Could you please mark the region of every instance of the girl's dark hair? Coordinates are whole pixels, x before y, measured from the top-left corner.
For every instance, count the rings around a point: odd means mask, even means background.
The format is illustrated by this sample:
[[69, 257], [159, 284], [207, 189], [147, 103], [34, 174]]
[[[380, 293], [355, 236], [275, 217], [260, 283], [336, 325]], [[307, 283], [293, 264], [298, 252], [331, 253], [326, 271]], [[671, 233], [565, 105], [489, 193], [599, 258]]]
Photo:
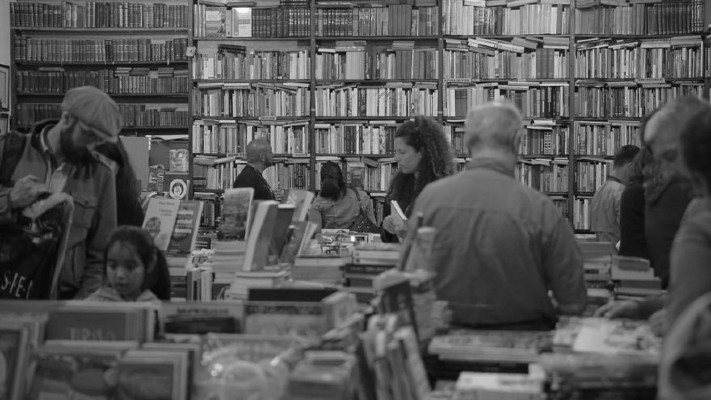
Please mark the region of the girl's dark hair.
[[150, 290], [161, 300], [170, 300], [170, 277], [167, 262], [162, 252], [154, 244], [153, 239], [148, 232], [138, 227], [125, 225], [117, 228], [110, 237], [104, 253], [105, 267], [104, 273], [106, 274], [106, 262], [109, 249], [116, 243], [127, 245], [136, 253], [142, 262], [146, 269], [142, 290]]
[[331, 160], [322, 165], [320, 173], [321, 181], [321, 187], [320, 196], [324, 198], [336, 201], [345, 195], [346, 189], [346, 184], [343, 173], [339, 165]]
[[115, 178], [117, 214], [117, 226], [126, 225], [141, 226], [144, 218], [144, 214], [140, 198], [141, 192], [136, 174], [130, 164], [126, 150], [120, 140], [115, 143], [105, 143], [100, 146], [97, 146], [96, 151], [114, 161], [118, 165], [118, 170]]
[[426, 185], [436, 180], [453, 174], [455, 169], [450, 147], [439, 124], [431, 118], [423, 116], [418, 116], [401, 124], [395, 133], [395, 137], [403, 139], [406, 143], [422, 154], [422, 158], [418, 166], [418, 177], [413, 174], [406, 174], [399, 172], [393, 177], [388, 194], [388, 200], [406, 201], [407, 205], [402, 203], [403, 207], [408, 207], [410, 201], [415, 199]]

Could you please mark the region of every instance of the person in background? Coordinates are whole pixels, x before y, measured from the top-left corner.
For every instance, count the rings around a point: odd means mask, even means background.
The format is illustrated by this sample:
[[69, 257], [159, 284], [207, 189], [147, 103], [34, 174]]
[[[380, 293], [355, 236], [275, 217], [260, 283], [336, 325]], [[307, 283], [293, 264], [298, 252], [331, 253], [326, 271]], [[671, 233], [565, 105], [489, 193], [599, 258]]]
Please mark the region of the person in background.
[[275, 196], [269, 184], [264, 178], [262, 174], [265, 169], [273, 166], [273, 154], [270, 143], [265, 139], [254, 139], [246, 146], [246, 158], [247, 164], [235, 180], [233, 186], [234, 188], [249, 187], [254, 188], [254, 200], [275, 200]]
[[120, 139], [115, 143], [106, 143], [96, 148], [96, 151], [101, 155], [106, 157], [116, 164], [115, 181], [116, 181], [117, 211], [117, 225], [120, 226], [124, 225], [141, 226], [144, 218], [144, 211], [142, 205], [140, 184], [131, 165], [125, 148]]
[[[16, 152], [17, 161], [11, 176], [11, 186], [4, 183], [0, 187], [0, 226], [13, 222], [20, 211], [46, 192], [56, 193], [63, 192], [73, 196], [74, 209], [58, 292], [60, 299], [83, 298], [100, 287], [103, 279], [103, 254], [110, 234], [116, 229], [116, 187], [112, 167], [96, 157], [93, 150], [103, 142], [116, 142], [122, 127], [122, 118], [117, 104], [105, 93], [94, 87], [84, 86], [68, 90], [61, 104], [62, 115], [58, 121], [47, 121], [36, 125], [31, 135], [7, 134], [0, 139], [0, 165], [5, 165], [12, 152]], [[9, 151], [14, 143], [21, 143], [19, 148]]]
[[386, 198], [382, 225], [381, 238], [386, 242], [398, 242], [398, 235], [402, 236], [407, 227], [397, 224], [399, 220], [390, 216], [390, 202], [395, 199], [407, 217], [411, 215], [411, 209], [415, 199], [427, 184], [450, 175], [454, 174], [454, 164], [449, 145], [439, 125], [431, 118], [423, 116], [418, 116], [401, 124], [396, 131], [394, 140], [395, 158], [398, 164], [398, 171], [392, 179]]
[[[711, 111], [709, 103], [697, 97], [682, 97], [673, 100], [658, 110], [649, 120], [643, 137], [655, 160], [654, 174], [645, 173], [645, 200], [647, 204], [645, 220], [648, 248], [656, 269], [665, 260], [668, 266], [669, 285], [667, 295], [651, 296], [640, 301], [625, 300], [608, 303], [596, 311], [595, 315], [611, 318], [622, 318], [649, 319], [656, 333], [663, 335], [686, 306], [706, 291], [711, 291], [711, 279], [705, 279], [706, 274], [701, 274], [708, 266], [709, 261], [703, 259], [695, 248], [700, 244], [697, 233], [684, 233], [679, 227], [697, 220], [703, 222], [704, 199], [680, 201], [692, 197], [690, 185], [693, 179], [682, 155], [682, 136], [708, 134], [710, 127], [707, 116]], [[657, 204], [667, 204], [669, 208], [650, 211], [650, 198], [654, 198], [651, 194], [661, 197], [667, 196], [667, 200], [658, 200]], [[650, 237], [650, 229], [661, 227], [662, 231]], [[656, 214], [664, 223], [650, 221]], [[688, 203], [685, 211], [679, 209]], [[703, 192], [700, 185], [696, 190]]]
[[365, 191], [347, 186], [342, 170], [337, 163], [330, 161], [323, 164], [320, 172], [321, 182], [321, 190], [318, 196], [312, 204], [309, 213], [309, 220], [317, 224], [319, 229], [349, 229], [358, 216], [362, 208], [365, 212], [367, 217], [375, 223], [373, 207], [370, 197]]
[[105, 280], [105, 285], [85, 299], [89, 301], [123, 301], [156, 302], [163, 300], [170, 300], [170, 279], [166, 259], [160, 250], [155, 246], [151, 237], [147, 232], [138, 227], [132, 226], [122, 226], [115, 230], [109, 240], [105, 253], [105, 264], [104, 268]]
[[435, 290], [438, 297], [449, 302], [455, 325], [486, 329], [553, 329], [559, 314], [574, 315], [582, 313], [586, 304], [586, 289], [583, 277], [582, 256], [569, 223], [547, 196], [518, 182], [514, 173], [523, 129], [522, 118], [515, 106], [507, 102], [493, 102], [473, 108], [467, 115], [464, 139], [472, 158], [465, 172], [430, 183], [417, 198], [412, 213], [423, 213], [423, 225], [435, 227], [436, 231], [431, 254]]
[[[644, 168], [653, 162], [651, 154], [645, 145], [640, 151], [632, 162], [630, 167], [631, 171], [628, 185], [623, 190], [620, 201], [620, 242], [619, 255], [649, 259], [649, 255], [645, 233], [645, 217], [644, 180]], [[644, 132], [644, 120], [642, 123], [641, 132]]]
[[640, 150], [638, 146], [632, 145], [624, 145], [615, 153], [612, 169], [605, 182], [595, 193], [590, 206], [591, 229], [596, 235], [598, 241], [610, 242], [614, 247], [620, 241], [620, 201], [622, 193], [629, 180], [631, 162]]

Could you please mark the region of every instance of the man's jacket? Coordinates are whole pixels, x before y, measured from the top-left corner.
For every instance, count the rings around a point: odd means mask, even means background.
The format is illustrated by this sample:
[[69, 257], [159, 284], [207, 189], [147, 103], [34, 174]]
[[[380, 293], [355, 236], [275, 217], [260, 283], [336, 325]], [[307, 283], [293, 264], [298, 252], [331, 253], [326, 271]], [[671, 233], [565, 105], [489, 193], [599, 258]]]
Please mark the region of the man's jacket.
[[[111, 166], [101, 157], [97, 157], [97, 162], [90, 165], [73, 167], [65, 185], [64, 192], [72, 196], [74, 203], [73, 219], [69, 235], [63, 268], [60, 279], [59, 298], [84, 298], [102, 286], [104, 273], [104, 251], [110, 236], [116, 227], [116, 200], [114, 175]], [[42, 130], [49, 125], [45, 123], [37, 126], [24, 145], [21, 156], [11, 178], [13, 183], [27, 175], [33, 175], [43, 182], [48, 182], [52, 173], [52, 159], [50, 153], [42, 151], [40, 136]], [[10, 211], [9, 196], [12, 187], [0, 186], [0, 225], [11, 223], [15, 221], [17, 211]], [[0, 160], [3, 156], [4, 138], [0, 136]]]

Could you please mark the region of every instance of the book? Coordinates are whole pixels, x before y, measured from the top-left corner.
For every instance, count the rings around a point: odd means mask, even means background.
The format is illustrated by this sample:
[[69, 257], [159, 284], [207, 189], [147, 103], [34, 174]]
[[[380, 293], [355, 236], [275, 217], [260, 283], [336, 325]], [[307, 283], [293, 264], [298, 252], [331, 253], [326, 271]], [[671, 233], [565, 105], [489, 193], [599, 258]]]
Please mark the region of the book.
[[281, 261], [281, 256], [288, 239], [289, 228], [296, 208], [295, 205], [287, 204], [279, 204], [278, 206], [276, 220], [274, 226], [270, 248], [270, 255], [269, 264], [272, 265], [277, 264]]
[[407, 226], [407, 219], [408, 219], [406, 215], [399, 205], [399, 203], [395, 200], [391, 200], [391, 205], [392, 213], [391, 213], [397, 222], [403, 226]]
[[167, 250], [174, 228], [180, 205], [180, 200], [175, 199], [155, 198], [151, 198], [147, 207], [142, 227], [145, 230], [151, 235], [157, 248], [163, 251]]
[[268, 264], [268, 258], [274, 230], [277, 219], [278, 207], [279, 203], [271, 200], [258, 202], [253, 222], [247, 240], [245, 254], [245, 261], [243, 266], [243, 270], [248, 271], [262, 271]]
[[118, 362], [116, 392], [119, 398], [160, 398], [176, 400], [187, 400], [188, 396], [189, 366], [189, 352], [185, 351], [161, 349], [137, 349], [127, 351]]
[[315, 197], [314, 193], [306, 190], [298, 189], [289, 189], [285, 197], [283, 198], [282, 203], [286, 204], [290, 204], [295, 206], [292, 222], [305, 221], [308, 215], [308, 211]]
[[170, 198], [181, 200], [186, 199], [189, 193], [190, 177], [189, 172], [173, 171], [166, 171], [164, 175], [164, 190]]
[[0, 397], [4, 399], [13, 400], [20, 400], [24, 398], [25, 382], [23, 376], [29, 361], [29, 343], [30, 339], [28, 330], [24, 327], [22, 322], [18, 322], [3, 320], [0, 324], [0, 378]]
[[224, 241], [242, 241], [246, 239], [251, 223], [251, 211], [254, 192], [254, 188], [234, 188], [225, 190], [222, 213], [222, 220], [218, 230], [218, 239]]
[[181, 200], [175, 222], [173, 231], [167, 249], [167, 253], [178, 255], [190, 255], [195, 248], [196, 239], [198, 234], [203, 205], [202, 201], [186, 200]]

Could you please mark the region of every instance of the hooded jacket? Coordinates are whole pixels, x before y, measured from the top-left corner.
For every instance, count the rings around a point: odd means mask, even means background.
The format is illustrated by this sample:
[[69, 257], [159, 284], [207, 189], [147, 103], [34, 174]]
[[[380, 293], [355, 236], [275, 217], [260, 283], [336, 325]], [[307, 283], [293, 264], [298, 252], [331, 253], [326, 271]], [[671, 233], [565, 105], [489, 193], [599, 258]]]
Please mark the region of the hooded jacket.
[[[97, 157], [97, 162], [88, 165], [76, 166], [72, 168], [63, 191], [73, 197], [74, 210], [60, 282], [59, 299], [84, 298], [102, 286], [103, 280], [104, 251], [110, 236], [117, 226], [116, 217], [116, 198], [114, 173], [112, 167], [104, 157]], [[54, 125], [57, 121], [48, 121], [37, 125], [32, 133], [25, 142], [20, 159], [11, 177], [13, 184], [27, 175], [33, 175], [43, 182], [49, 182], [54, 169], [52, 155], [43, 148], [40, 136], [44, 131]], [[0, 226], [15, 222], [17, 210], [10, 210], [9, 195], [12, 187], [0, 186]], [[2, 155], [2, 144], [0, 146], [0, 159]]]

